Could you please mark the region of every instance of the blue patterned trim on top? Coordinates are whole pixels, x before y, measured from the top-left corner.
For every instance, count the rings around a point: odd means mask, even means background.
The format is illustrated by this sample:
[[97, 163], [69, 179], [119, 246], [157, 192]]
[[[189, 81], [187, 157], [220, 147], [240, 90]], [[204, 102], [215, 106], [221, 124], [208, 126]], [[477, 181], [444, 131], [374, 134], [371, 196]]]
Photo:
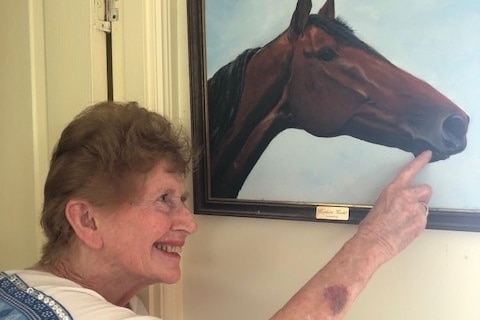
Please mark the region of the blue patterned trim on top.
[[5, 320], [71, 320], [72, 318], [66, 309], [52, 297], [46, 295], [42, 292], [30, 287], [16, 274], [9, 275], [4, 272], [0, 272], [0, 319]]

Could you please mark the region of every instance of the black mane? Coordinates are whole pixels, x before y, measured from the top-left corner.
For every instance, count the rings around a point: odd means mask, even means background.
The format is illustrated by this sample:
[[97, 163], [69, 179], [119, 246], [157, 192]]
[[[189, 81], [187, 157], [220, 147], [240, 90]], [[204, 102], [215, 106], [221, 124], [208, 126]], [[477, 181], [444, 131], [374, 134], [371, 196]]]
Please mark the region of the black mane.
[[246, 67], [250, 59], [260, 48], [255, 48], [251, 49], [247, 49], [234, 60], [219, 69], [208, 81], [208, 109], [210, 144], [211, 151], [215, 149], [220, 140], [231, 126], [234, 119], [237, 113], [244, 85], [244, 78]]

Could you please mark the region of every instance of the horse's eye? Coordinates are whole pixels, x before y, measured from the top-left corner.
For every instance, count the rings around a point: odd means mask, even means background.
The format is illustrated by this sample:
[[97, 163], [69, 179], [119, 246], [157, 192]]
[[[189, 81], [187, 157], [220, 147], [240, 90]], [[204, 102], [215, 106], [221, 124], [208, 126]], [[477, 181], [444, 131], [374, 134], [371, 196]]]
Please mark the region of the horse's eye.
[[317, 58], [324, 61], [331, 61], [337, 58], [338, 56], [338, 54], [331, 48], [324, 48], [317, 53]]

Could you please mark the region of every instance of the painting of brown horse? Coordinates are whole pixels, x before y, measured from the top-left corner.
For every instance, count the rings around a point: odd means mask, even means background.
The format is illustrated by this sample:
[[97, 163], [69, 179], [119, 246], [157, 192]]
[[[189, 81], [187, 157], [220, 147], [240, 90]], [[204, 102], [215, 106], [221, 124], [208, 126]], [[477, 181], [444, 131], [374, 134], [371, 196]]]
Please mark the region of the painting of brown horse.
[[426, 82], [399, 68], [367, 44], [358, 38], [347, 23], [336, 18], [334, 0], [327, 0], [317, 13], [311, 14], [311, 1], [299, 0], [293, 13], [288, 28], [271, 41], [260, 47], [247, 49], [234, 60], [221, 68], [208, 80], [208, 116], [211, 196], [215, 198], [236, 198], [249, 173], [272, 140], [282, 131], [292, 128], [301, 129], [316, 137], [333, 137], [347, 135], [371, 143], [400, 149], [415, 155], [426, 149], [433, 150], [433, 161], [443, 160], [464, 150], [467, 143], [466, 136], [470, 119], [462, 109]]

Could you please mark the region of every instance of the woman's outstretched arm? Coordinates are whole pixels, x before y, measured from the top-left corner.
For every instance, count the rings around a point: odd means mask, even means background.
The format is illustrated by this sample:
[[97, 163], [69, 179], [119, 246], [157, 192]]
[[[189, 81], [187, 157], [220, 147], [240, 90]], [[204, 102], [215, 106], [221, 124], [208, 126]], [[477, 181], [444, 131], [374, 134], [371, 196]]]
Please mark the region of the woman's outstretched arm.
[[428, 211], [428, 205], [432, 192], [431, 187], [427, 185], [412, 185], [414, 178], [431, 159], [431, 151], [425, 151], [408, 164], [382, 192], [372, 209], [361, 223], [355, 235], [349, 239], [334, 257], [297, 292], [270, 320], [278, 320], [283, 319], [287, 320], [302, 319], [308, 320], [331, 319], [342, 319], [359, 294], [366, 286], [371, 278], [381, 265], [395, 256], [400, 252], [422, 233], [426, 226]]

